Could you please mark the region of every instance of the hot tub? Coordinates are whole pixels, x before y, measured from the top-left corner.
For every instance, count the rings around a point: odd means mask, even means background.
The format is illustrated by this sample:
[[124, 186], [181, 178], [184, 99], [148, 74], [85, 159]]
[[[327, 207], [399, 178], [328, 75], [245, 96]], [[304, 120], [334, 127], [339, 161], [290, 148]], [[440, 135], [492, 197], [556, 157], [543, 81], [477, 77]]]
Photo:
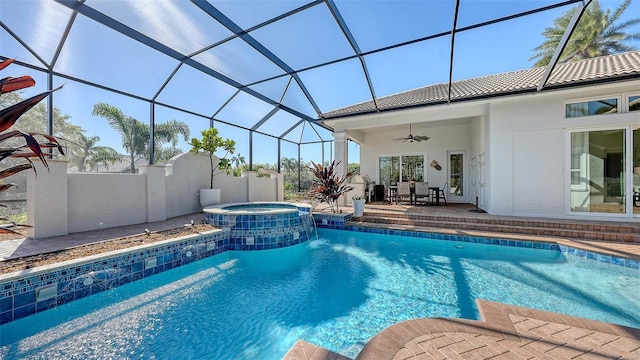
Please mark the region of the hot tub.
[[311, 205], [303, 203], [263, 202], [254, 202], [250, 203], [239, 203], [210, 206], [203, 209], [207, 223], [230, 230], [229, 243], [231, 250], [258, 250], [278, 248], [294, 245], [307, 241], [311, 236], [315, 236], [315, 225], [311, 212]]

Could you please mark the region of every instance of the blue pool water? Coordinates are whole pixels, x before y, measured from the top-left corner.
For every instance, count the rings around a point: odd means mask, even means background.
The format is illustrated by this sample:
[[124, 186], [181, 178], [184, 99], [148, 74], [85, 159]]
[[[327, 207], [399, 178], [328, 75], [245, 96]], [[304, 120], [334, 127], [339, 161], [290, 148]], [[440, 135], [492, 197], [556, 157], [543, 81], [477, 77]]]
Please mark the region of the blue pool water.
[[354, 357], [369, 338], [393, 323], [417, 317], [448, 317], [479, 318], [474, 300], [479, 298], [591, 318], [640, 328], [640, 276], [638, 270], [565, 255], [556, 251], [486, 245], [319, 229], [319, 239], [283, 249], [246, 252], [227, 252], [0, 326], [0, 359], [77, 359], [132, 358], [147, 359], [280, 359], [298, 338]]

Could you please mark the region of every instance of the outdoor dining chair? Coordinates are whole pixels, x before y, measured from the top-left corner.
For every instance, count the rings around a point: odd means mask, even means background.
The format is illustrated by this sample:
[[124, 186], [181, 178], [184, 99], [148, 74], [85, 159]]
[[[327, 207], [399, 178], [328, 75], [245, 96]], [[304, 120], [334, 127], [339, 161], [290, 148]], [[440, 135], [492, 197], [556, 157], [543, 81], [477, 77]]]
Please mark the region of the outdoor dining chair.
[[438, 193], [434, 194], [436, 199], [443, 199], [446, 206], [448, 206], [446, 196], [446, 190], [448, 186], [448, 182], [445, 182], [445, 183], [442, 188], [440, 188], [436, 190], [437, 192]]
[[411, 200], [410, 182], [398, 182], [397, 185], [397, 201], [402, 202], [403, 199], [409, 199], [410, 202]]
[[415, 185], [415, 199], [417, 204], [421, 200], [425, 202], [425, 204], [429, 204], [431, 200], [431, 194], [430, 194], [428, 182], [416, 182]]

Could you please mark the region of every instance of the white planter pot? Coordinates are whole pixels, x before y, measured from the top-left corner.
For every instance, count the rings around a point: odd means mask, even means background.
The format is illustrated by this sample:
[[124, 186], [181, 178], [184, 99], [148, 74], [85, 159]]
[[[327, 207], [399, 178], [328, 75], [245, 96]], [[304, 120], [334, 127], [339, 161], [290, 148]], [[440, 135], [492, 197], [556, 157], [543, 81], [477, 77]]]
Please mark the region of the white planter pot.
[[221, 198], [221, 189], [200, 189], [199, 193], [200, 199], [200, 203], [203, 208], [207, 206], [213, 205], [220, 204]]
[[352, 200], [353, 202], [354, 217], [359, 217], [363, 216], [365, 204], [365, 200], [363, 199], [359, 200]]

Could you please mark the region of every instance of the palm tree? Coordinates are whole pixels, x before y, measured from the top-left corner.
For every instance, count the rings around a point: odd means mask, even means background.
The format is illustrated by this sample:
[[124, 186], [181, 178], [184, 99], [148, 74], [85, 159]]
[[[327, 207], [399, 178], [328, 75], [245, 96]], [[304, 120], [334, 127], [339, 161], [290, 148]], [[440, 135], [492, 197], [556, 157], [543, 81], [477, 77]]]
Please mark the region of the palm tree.
[[[127, 116], [117, 107], [104, 103], [99, 103], [94, 105], [93, 116], [100, 116], [106, 119], [112, 127], [122, 135], [123, 147], [130, 155], [131, 165], [131, 173], [135, 173], [135, 155], [149, 155], [149, 141], [150, 127], [134, 118]], [[159, 149], [165, 143], [170, 143], [174, 146], [177, 145], [179, 135], [183, 135], [185, 141], [189, 140], [190, 132], [189, 128], [186, 123], [175, 120], [171, 120], [164, 123], [157, 124], [155, 128], [154, 145], [154, 149]], [[155, 152], [159, 154], [165, 154], [161, 152]]]
[[79, 172], [83, 172], [86, 171], [87, 165], [92, 168], [99, 164], [107, 166], [109, 161], [112, 165], [117, 161], [121, 161], [122, 157], [116, 150], [110, 147], [102, 146], [95, 146], [100, 141], [100, 137], [96, 136], [88, 137], [83, 134], [79, 135], [78, 143], [80, 150], [75, 156], [74, 161]]
[[178, 155], [184, 153], [181, 149], [174, 147], [156, 147], [154, 153], [154, 158], [156, 163], [166, 164], [169, 160]]
[[[179, 135], [182, 135], [184, 141], [189, 141], [190, 137], [190, 130], [187, 124], [183, 122], [175, 120], [170, 120], [166, 122], [155, 125], [154, 147], [154, 154], [156, 159], [167, 160], [182, 152], [176, 148], [178, 143]], [[163, 146], [166, 143], [170, 143], [171, 147], [168, 149], [164, 149]], [[149, 126], [145, 124], [147, 136], [147, 140], [148, 142]], [[165, 157], [171, 155], [168, 159]]]
[[[640, 23], [640, 18], [636, 18], [617, 24], [620, 18], [631, 3], [631, 0], [626, 0], [612, 14], [610, 9], [602, 10], [598, 1], [594, 0], [585, 11], [580, 19], [558, 62], [574, 61], [617, 53], [632, 51], [637, 49], [627, 43], [631, 41], [640, 40], [640, 33], [629, 33], [625, 32], [628, 28]], [[539, 46], [533, 49], [534, 54], [529, 60], [539, 59], [534, 66], [546, 66], [550, 61], [576, 9], [573, 8], [554, 20], [554, 26], [546, 28], [542, 33], [546, 40]]]
[[[142, 132], [144, 128], [143, 124], [131, 117], [127, 116], [118, 108], [109, 104], [103, 103], [94, 104], [93, 115], [105, 118], [112, 127], [122, 135], [122, 147], [129, 153], [131, 162], [131, 173], [135, 173], [135, 156], [144, 154], [145, 146], [145, 135]], [[147, 131], [146, 140], [148, 142], [148, 133]]]
[[245, 157], [238, 153], [237, 156], [232, 157], [230, 160], [233, 165], [236, 169], [245, 164]]

